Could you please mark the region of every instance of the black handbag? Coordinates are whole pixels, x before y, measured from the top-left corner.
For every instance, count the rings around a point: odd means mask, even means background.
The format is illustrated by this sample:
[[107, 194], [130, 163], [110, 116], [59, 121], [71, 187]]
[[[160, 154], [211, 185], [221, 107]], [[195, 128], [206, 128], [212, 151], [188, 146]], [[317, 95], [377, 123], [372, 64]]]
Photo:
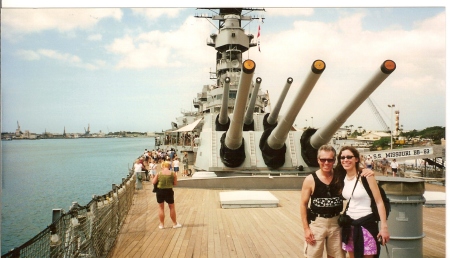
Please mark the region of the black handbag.
[[339, 215], [338, 221], [338, 225], [341, 227], [343, 227], [350, 226], [352, 222], [352, 219], [346, 214], [346, 210], [344, 213]]

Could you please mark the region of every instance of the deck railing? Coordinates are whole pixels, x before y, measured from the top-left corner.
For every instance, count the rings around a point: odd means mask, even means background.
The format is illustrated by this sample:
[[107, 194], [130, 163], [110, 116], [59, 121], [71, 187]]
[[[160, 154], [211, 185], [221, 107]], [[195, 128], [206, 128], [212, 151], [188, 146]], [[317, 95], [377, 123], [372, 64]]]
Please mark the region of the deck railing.
[[29, 257], [49, 257], [53, 258], [62, 257], [106, 257], [108, 253], [111, 249], [118, 235], [120, 229], [131, 206], [135, 189], [136, 176], [128, 175], [119, 186], [112, 184], [112, 190], [106, 194], [101, 196], [94, 196], [90, 202], [85, 206], [81, 206], [74, 202], [68, 212], [58, 209], [53, 210], [53, 220], [52, 224], [28, 241], [19, 247], [13, 249], [7, 253], [1, 256], [2, 258]]

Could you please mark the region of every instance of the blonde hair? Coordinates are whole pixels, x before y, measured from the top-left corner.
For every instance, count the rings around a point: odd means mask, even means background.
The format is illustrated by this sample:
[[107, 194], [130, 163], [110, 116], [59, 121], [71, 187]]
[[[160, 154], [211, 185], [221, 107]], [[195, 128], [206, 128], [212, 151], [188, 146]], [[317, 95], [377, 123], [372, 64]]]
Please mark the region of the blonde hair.
[[171, 166], [170, 162], [166, 161], [165, 160], [162, 164], [162, 167], [165, 168], [170, 168], [170, 164]]

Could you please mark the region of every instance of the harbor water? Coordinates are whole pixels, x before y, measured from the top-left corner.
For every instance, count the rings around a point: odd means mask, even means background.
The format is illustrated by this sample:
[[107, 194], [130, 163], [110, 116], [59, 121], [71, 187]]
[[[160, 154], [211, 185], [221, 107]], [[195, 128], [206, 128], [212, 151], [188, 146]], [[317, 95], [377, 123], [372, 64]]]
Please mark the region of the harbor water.
[[2, 141], [2, 181], [1, 204], [1, 251], [2, 255], [11, 249], [19, 246], [27, 241], [51, 224], [52, 209], [59, 208], [68, 211], [72, 202], [77, 202], [81, 205], [85, 205], [91, 200], [93, 195], [102, 195], [110, 191], [113, 184], [120, 184], [127, 174], [132, 165], [133, 160], [143, 153], [146, 148], [152, 150], [154, 146], [154, 138], [80, 138], [76, 139], [15, 140], [11, 141]]

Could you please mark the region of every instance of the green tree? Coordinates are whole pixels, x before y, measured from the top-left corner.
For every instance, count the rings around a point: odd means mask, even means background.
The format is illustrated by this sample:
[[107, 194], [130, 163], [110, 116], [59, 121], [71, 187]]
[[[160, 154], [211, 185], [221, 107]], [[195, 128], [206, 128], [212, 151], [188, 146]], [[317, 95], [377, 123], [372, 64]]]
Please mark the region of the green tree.
[[422, 130], [421, 131], [413, 130], [409, 132], [403, 132], [402, 134], [409, 139], [410, 138], [416, 137], [427, 138], [431, 139], [434, 143], [440, 143], [440, 139], [445, 138], [445, 127], [437, 126], [432, 126], [434, 127], [429, 127]]
[[390, 147], [390, 137], [382, 137], [380, 140], [374, 141], [372, 147], [369, 149], [374, 150], [378, 150], [379, 148], [384, 149], [389, 149]]

